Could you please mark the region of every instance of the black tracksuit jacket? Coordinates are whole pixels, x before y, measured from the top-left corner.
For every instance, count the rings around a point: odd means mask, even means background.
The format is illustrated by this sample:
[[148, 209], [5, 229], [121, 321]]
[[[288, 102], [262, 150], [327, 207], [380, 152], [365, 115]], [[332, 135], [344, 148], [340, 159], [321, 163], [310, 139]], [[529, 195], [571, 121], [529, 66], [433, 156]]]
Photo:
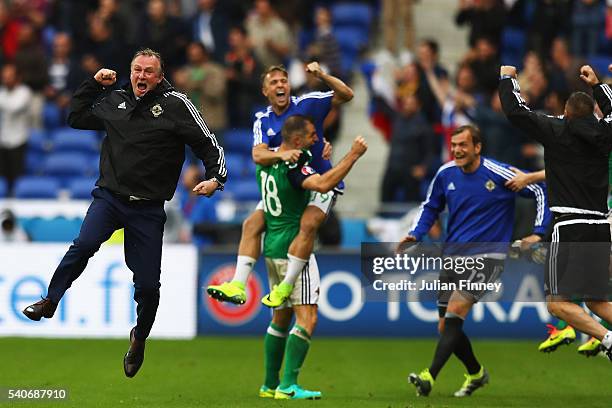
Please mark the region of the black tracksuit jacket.
[[95, 184], [126, 196], [132, 195], [152, 200], [170, 200], [176, 188], [184, 160], [185, 144], [189, 145], [197, 157], [203, 161], [206, 169], [206, 180], [215, 177], [222, 185], [227, 177], [223, 149], [209, 130], [200, 113], [184, 94], [177, 92], [165, 79], [154, 89], [138, 100], [134, 96], [130, 83], [122, 89], [107, 90], [91, 77], [82, 83], [73, 96], [68, 121], [71, 127], [79, 129], [106, 130], [106, 135], [102, 143], [99, 169], [101, 175]]
[[594, 115], [587, 118], [570, 120], [566, 118], [550, 116], [533, 112], [528, 108], [521, 96], [518, 80], [506, 77], [499, 82], [499, 93], [503, 109], [511, 123], [544, 146], [545, 166], [549, 207], [556, 214], [582, 214], [603, 215], [607, 214], [608, 176], [608, 160], [612, 145], [612, 91], [609, 85], [599, 83], [593, 87], [593, 95], [605, 117], [599, 120]]

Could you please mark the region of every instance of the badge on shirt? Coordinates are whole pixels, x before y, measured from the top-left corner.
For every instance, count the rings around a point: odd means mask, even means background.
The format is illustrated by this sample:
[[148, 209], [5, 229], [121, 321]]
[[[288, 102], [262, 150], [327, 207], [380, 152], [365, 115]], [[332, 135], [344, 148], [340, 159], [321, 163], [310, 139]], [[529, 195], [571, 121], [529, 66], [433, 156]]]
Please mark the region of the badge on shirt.
[[493, 181], [489, 179], [485, 184], [485, 188], [490, 192], [494, 190], [496, 186], [494, 182]]
[[314, 169], [309, 166], [305, 165], [304, 165], [301, 170], [301, 171], [304, 176], [308, 176], [316, 173]]
[[154, 117], [159, 117], [163, 112], [163, 110], [160, 104], [155, 104], [150, 110]]

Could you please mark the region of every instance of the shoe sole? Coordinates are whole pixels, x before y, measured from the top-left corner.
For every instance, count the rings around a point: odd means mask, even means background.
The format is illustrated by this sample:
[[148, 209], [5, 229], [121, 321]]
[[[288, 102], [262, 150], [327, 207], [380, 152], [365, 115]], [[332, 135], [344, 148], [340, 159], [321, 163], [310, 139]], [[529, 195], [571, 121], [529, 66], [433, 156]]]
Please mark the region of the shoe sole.
[[215, 289], [212, 289], [208, 288], [207, 290], [207, 294], [214, 299], [221, 302], [227, 302], [239, 305], [245, 304], [245, 300], [241, 299], [242, 298], [232, 297], [226, 296], [223, 292]]
[[557, 348], [563, 345], [568, 345], [572, 344], [575, 340], [575, 338], [565, 338], [560, 342], [552, 346], [539, 350], [541, 352], [546, 353], [550, 353], [556, 351]]

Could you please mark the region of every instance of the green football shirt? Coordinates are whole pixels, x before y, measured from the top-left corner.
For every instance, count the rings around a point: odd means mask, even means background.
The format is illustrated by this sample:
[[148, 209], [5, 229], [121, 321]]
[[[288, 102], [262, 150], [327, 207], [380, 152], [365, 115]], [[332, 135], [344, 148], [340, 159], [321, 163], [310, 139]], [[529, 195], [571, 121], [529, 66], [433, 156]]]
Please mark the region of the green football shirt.
[[264, 242], [264, 256], [271, 258], [287, 258], [288, 248], [299, 231], [301, 217], [310, 199], [311, 192], [301, 188], [302, 182], [308, 177], [316, 173], [308, 164], [311, 156], [309, 151], [304, 151], [297, 163], [290, 163], [280, 162], [270, 166], [257, 165], [256, 170], [257, 182], [260, 190], [263, 203], [266, 227]]

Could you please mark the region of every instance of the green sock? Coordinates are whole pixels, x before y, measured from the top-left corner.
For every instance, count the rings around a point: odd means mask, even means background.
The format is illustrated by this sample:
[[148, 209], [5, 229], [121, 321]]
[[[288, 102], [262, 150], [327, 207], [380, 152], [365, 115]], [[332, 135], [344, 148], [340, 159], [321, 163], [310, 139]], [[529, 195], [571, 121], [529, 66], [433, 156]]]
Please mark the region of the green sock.
[[563, 320], [558, 320], [555, 326], [558, 330], [562, 330], [566, 328], [569, 325]]
[[271, 322], [264, 339], [265, 361], [265, 377], [264, 384], [271, 389], [275, 389], [279, 384], [279, 372], [281, 368], [287, 340], [287, 328], [283, 328]]
[[286, 388], [294, 384], [297, 384], [297, 378], [306, 356], [310, 345], [310, 335], [304, 328], [296, 324], [291, 331], [287, 341], [285, 365], [280, 388]]
[[610, 330], [610, 324], [604, 320], [602, 319], [600, 319], [600, 322], [602, 326], [608, 330]]

